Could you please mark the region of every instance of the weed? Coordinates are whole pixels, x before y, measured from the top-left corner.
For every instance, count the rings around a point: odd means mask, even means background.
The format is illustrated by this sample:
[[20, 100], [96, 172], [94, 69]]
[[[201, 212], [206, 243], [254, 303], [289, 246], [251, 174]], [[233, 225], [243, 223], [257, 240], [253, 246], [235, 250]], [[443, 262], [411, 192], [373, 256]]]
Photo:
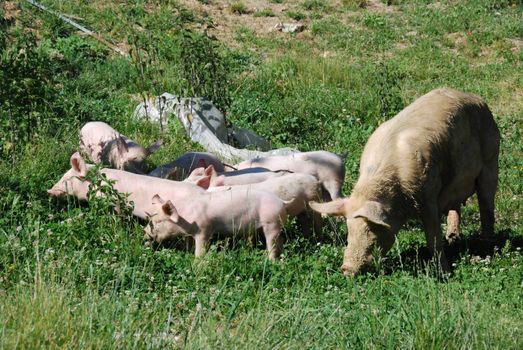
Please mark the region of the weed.
[[208, 97], [222, 112], [226, 113], [230, 104], [229, 86], [228, 82], [229, 76], [229, 67], [226, 62], [224, 55], [220, 51], [220, 45], [216, 38], [189, 30], [182, 29], [179, 43], [180, 47], [180, 61], [182, 76], [186, 83], [184, 90], [181, 92], [186, 96], [201, 96]]
[[233, 13], [238, 14], [240, 15], [249, 13], [249, 11], [247, 7], [244, 3], [240, 2], [235, 2], [230, 5], [230, 11]]
[[265, 9], [258, 11], [254, 13], [254, 17], [274, 17], [275, 15], [273, 11], [271, 9], [267, 8], [268, 9]]
[[310, 11], [315, 10], [315, 11], [320, 10], [324, 10], [327, 6], [325, 2], [326, 1], [318, 0], [305, 0], [302, 4], [303, 8], [306, 10]]
[[342, 0], [343, 7], [344, 6], [345, 6], [349, 8], [365, 8], [367, 5], [367, 1], [365, 0]]
[[289, 11], [286, 13], [288, 17], [296, 21], [300, 21], [306, 18], [306, 16], [304, 13], [297, 11]]

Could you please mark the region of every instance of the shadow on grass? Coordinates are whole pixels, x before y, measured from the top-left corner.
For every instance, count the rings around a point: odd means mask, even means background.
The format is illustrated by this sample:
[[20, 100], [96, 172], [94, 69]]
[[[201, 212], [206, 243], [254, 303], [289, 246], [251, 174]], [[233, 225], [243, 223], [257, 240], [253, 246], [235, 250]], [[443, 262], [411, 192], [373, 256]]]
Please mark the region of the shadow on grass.
[[[457, 241], [445, 247], [445, 252], [451, 266], [456, 262], [465, 254], [472, 256], [476, 256], [482, 259], [500, 252], [502, 248], [507, 247], [511, 250], [523, 247], [523, 237], [517, 235], [517, 233], [511, 229], [504, 229], [499, 231], [490, 239], [484, 239], [478, 233], [471, 236], [463, 237]], [[380, 264], [372, 269], [371, 274], [377, 274], [380, 270], [382, 274], [389, 275], [396, 271], [401, 270], [416, 276], [423, 274], [432, 273], [436, 277], [440, 277], [440, 273], [437, 273], [437, 267], [432, 257], [428, 248], [425, 246], [412, 246], [398, 254], [391, 256], [390, 255]]]

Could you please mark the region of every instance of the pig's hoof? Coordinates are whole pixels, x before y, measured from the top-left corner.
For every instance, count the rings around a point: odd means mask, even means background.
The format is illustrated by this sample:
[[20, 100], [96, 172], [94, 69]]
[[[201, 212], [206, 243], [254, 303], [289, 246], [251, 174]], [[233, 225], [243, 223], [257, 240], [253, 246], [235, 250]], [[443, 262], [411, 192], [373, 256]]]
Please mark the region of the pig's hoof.
[[446, 237], [446, 239], [449, 245], [451, 245], [455, 243], [455, 242], [459, 240], [460, 236], [459, 231], [450, 231], [452, 232], [447, 232]]

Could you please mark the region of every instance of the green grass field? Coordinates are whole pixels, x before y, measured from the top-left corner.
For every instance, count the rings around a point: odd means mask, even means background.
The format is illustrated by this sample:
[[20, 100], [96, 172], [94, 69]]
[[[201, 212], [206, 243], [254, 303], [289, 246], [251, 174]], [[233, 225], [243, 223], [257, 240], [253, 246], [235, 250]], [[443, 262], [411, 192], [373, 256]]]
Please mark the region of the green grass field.
[[[24, 2], [5, 1], [0, 10], [0, 349], [117, 348], [360, 349], [523, 349], [523, 27], [523, 3], [519, 0], [430, 1], [298, 0], [259, 1], [260, 7], [251, 1], [130, 1], [124, 2], [44, 0], [45, 4], [67, 15], [129, 52], [131, 58], [123, 57], [51, 15], [42, 12]], [[142, 223], [132, 217], [112, 213], [110, 200], [99, 199], [87, 205], [70, 198], [62, 201], [49, 197], [46, 192], [69, 167], [69, 157], [78, 145], [78, 130], [86, 121], [101, 120], [145, 145], [161, 137], [165, 145], [149, 160], [150, 169], [200, 147], [188, 140], [181, 125], [173, 119], [163, 133], [158, 126], [132, 119], [133, 108], [148, 94], [207, 95], [227, 113], [227, 119], [240, 126], [251, 128], [271, 141], [274, 147], [291, 146], [305, 151], [321, 149], [348, 154], [345, 195], [349, 195], [358, 173], [358, 163], [364, 144], [376, 127], [427, 91], [442, 85], [478, 94], [487, 101], [501, 130], [500, 175], [496, 206], [496, 241], [493, 246], [479, 240], [479, 210], [474, 196], [463, 210], [463, 237], [447, 250], [455, 269], [449, 280], [440, 280], [428, 256], [421, 224], [412, 221], [402, 229], [390, 254], [376, 262], [371, 272], [350, 280], [339, 272], [347, 232], [343, 222], [331, 218], [324, 227], [329, 240], [319, 243], [304, 240], [292, 222], [287, 226], [283, 260], [271, 264], [262, 247], [252, 247], [241, 241], [215, 243], [206, 257], [196, 260], [190, 252], [174, 249], [151, 250], [142, 244]], [[296, 17], [306, 25], [305, 31], [294, 35], [262, 29], [265, 21], [289, 21]], [[222, 17], [215, 9], [225, 4]]]

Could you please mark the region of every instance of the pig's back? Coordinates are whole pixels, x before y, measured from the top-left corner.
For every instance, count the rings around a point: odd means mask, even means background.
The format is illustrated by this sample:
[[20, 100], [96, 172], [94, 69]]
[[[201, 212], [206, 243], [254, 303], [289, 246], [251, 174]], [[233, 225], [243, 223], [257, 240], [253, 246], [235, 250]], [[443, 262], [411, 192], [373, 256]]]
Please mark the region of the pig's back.
[[93, 121], [95, 122], [89, 122], [84, 125], [80, 131], [80, 135], [83, 142], [106, 142], [112, 140], [116, 138], [121, 134], [117, 131], [107, 124], [103, 122]]
[[224, 230], [229, 233], [234, 233], [235, 230], [245, 231], [254, 228], [259, 228], [268, 221], [277, 220], [280, 216], [286, 214], [284, 203], [275, 195], [270, 193], [245, 186], [233, 187], [227, 190], [215, 192], [207, 192], [202, 198], [206, 203], [207, 208], [206, 210], [208, 217], [216, 231]]
[[456, 195], [446, 201], [455, 201], [457, 197], [464, 199], [474, 192], [474, 181], [487, 159], [498, 153], [499, 133], [487, 105], [477, 96], [445, 88], [434, 90], [421, 97], [408, 106], [395, 117], [383, 124], [373, 133], [364, 150], [360, 166], [360, 177], [385, 176], [398, 178], [403, 189], [414, 194], [431, 186], [456, 189]]

